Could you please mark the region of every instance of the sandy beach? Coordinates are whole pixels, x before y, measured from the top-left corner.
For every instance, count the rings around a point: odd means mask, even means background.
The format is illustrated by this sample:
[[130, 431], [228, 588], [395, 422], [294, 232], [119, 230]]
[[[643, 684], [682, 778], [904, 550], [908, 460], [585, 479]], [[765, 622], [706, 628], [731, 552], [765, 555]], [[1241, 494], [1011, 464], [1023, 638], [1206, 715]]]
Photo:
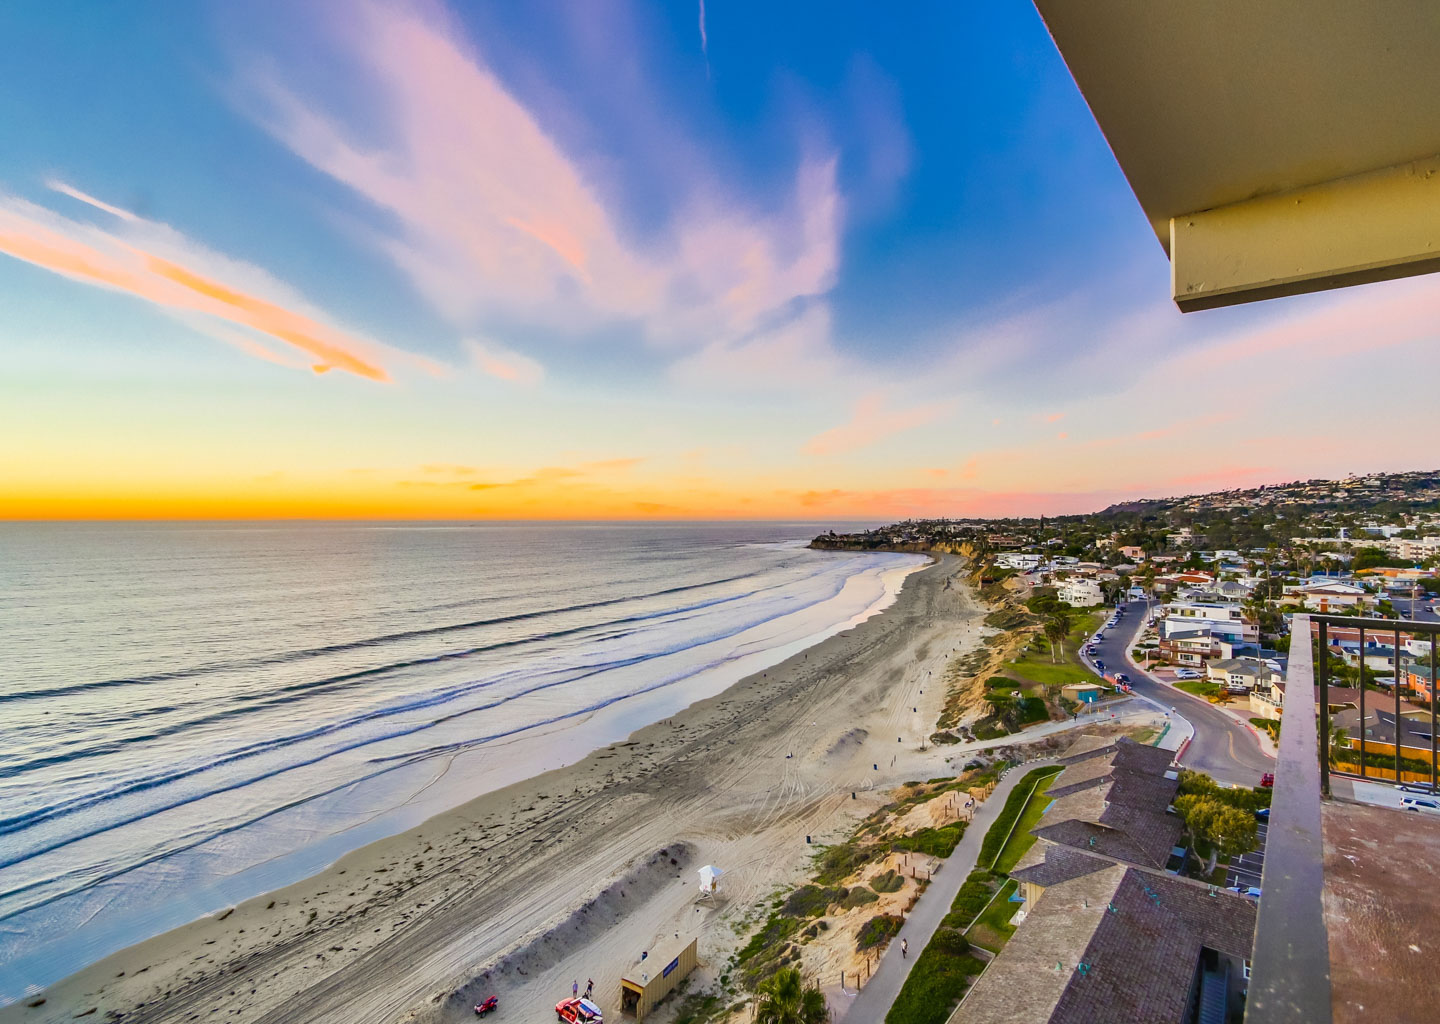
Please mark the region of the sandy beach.
[[[471, 1018], [475, 1000], [496, 993], [506, 1021], [551, 1021], [554, 1003], [591, 979], [607, 1018], [619, 1016], [619, 977], [638, 966], [642, 954], [698, 935], [701, 967], [693, 987], [718, 973], [774, 891], [803, 877], [815, 843], [837, 838], [884, 801], [891, 786], [944, 773], [948, 747], [919, 750], [943, 704], [943, 668], [981, 640], [984, 609], [959, 576], [960, 560], [946, 556], [908, 578], [897, 602], [877, 616], [579, 762], [475, 799], [414, 829], [355, 851], [309, 879], [128, 948], [0, 1012], [2, 1023], [73, 1020], [330, 1022], [455, 1021]], [[697, 869], [707, 863], [725, 868], [723, 900], [696, 906]]]

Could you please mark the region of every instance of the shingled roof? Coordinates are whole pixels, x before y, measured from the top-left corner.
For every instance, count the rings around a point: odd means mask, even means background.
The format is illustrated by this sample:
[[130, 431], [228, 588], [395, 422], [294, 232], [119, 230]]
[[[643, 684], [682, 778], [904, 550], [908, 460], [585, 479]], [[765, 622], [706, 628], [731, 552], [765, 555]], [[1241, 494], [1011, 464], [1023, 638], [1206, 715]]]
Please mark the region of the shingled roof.
[[1203, 948], [1238, 957], [1249, 957], [1255, 919], [1255, 906], [1245, 898], [1200, 883], [1113, 863], [1099, 870], [1048, 886], [999, 957], [985, 970], [952, 1018], [954, 1024], [1008, 1024], [1019, 1021], [1059, 1024], [1110, 1024], [1121, 1021], [1143, 1024], [1171, 1024], [1182, 1019]]
[[1122, 739], [1099, 747], [1089, 745], [1063, 759], [1068, 764], [1049, 786], [1048, 795], [1055, 798], [1032, 833], [1043, 840], [1150, 867], [1163, 867], [1183, 829], [1178, 818], [1167, 812], [1179, 782], [1165, 775], [1173, 755], [1168, 751]]

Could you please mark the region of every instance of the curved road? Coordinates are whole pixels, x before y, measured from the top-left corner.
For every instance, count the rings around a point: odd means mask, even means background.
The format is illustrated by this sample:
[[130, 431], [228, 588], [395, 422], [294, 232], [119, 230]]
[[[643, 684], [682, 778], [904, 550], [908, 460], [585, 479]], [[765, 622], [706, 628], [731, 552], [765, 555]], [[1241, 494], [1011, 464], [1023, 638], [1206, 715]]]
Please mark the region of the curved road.
[[1204, 772], [1222, 783], [1250, 786], [1258, 785], [1262, 773], [1274, 771], [1275, 761], [1261, 750], [1257, 739], [1250, 729], [1205, 700], [1177, 689], [1146, 674], [1130, 662], [1127, 655], [1145, 618], [1147, 602], [1133, 601], [1123, 605], [1125, 613], [1116, 630], [1107, 631], [1106, 638], [1098, 643], [1094, 660], [1103, 661], [1110, 672], [1123, 671], [1131, 677], [1134, 692], [1175, 710], [1194, 726], [1195, 734], [1181, 759], [1185, 767]]

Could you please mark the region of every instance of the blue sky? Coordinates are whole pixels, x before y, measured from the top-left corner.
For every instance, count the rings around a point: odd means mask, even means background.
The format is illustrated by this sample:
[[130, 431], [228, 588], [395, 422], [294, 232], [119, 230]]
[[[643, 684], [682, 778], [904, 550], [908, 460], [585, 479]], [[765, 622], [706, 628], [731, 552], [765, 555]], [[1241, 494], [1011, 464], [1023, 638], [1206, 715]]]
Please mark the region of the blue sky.
[[[1077, 510], [1121, 497], [1415, 464], [1433, 434], [1435, 284], [1423, 279], [1182, 317], [1167, 300], [1168, 264], [1038, 16], [1029, 4], [876, 6], [640, 3], [292, 4], [12, 4], [0, 9], [0, 217], [0, 355], [8, 364], [0, 422], [25, 450], [0, 454], [14, 514], [253, 514], [838, 516]], [[1380, 349], [1413, 364], [1365, 421], [1395, 439], [1379, 456], [1346, 425], [1321, 422], [1300, 433], [1294, 413], [1335, 380], [1363, 374]]]

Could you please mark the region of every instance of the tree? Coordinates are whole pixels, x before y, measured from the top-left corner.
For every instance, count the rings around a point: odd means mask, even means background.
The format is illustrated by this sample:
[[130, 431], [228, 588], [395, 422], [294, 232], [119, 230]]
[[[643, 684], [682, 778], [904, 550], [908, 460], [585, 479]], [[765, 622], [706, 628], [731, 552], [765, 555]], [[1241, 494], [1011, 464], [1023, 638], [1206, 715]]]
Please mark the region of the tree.
[[1056, 644], [1060, 646], [1060, 653], [1063, 654], [1063, 643], [1069, 632], [1069, 621], [1062, 615], [1053, 615], [1045, 620], [1043, 627], [1044, 635], [1050, 646], [1052, 662], [1057, 661], [1056, 650]]
[[1206, 874], [1213, 872], [1220, 856], [1233, 857], [1256, 849], [1257, 836], [1255, 819], [1253, 813], [1228, 804], [1213, 796], [1197, 793], [1179, 797], [1174, 805], [1194, 840], [1209, 844], [1211, 852], [1206, 867]]
[[805, 986], [799, 970], [790, 966], [781, 969], [756, 988], [756, 1024], [823, 1024], [828, 1013], [824, 998], [819, 988]]

